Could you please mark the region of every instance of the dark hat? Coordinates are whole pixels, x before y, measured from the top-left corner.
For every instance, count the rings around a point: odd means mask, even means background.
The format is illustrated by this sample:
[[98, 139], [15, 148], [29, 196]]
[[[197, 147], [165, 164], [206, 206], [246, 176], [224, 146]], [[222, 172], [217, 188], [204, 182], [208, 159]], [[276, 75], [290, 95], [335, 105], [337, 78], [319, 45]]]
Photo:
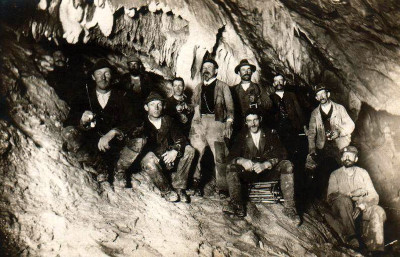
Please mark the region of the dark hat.
[[131, 56], [127, 58], [127, 63], [134, 62], [136, 62], [142, 64], [142, 61], [136, 56]]
[[358, 155], [358, 151], [356, 147], [354, 146], [348, 146], [341, 149], [341, 154], [344, 154], [346, 152], [351, 152], [355, 154], [356, 155]]
[[113, 68], [107, 60], [102, 58], [102, 59], [97, 60], [95, 64], [93, 65], [91, 69], [91, 73], [93, 73], [97, 70], [104, 68], [109, 68], [112, 72], [113, 70]]
[[245, 113], [244, 118], [246, 119], [247, 116], [252, 115], [258, 115], [259, 118], [262, 118], [262, 116], [261, 112], [259, 108], [251, 107], [250, 109], [249, 107]]
[[147, 98], [146, 97], [145, 104], [151, 103], [149, 102], [156, 100], [165, 101], [165, 99], [158, 93], [154, 91], [152, 91]]
[[314, 89], [314, 93], [316, 94], [320, 91], [322, 90], [329, 91], [329, 89], [327, 89], [323, 83], [320, 83], [316, 85], [313, 89]]
[[249, 63], [247, 59], [242, 59], [239, 64], [235, 67], [235, 73], [238, 73], [241, 67], [246, 66], [250, 66], [251, 69], [254, 73], [256, 70], [256, 66]]
[[216, 69], [220, 68], [219, 67], [217, 63], [214, 59], [208, 58], [204, 60], [203, 61], [202, 65], [203, 67], [204, 63], [210, 62], [208, 63], [213, 63]]

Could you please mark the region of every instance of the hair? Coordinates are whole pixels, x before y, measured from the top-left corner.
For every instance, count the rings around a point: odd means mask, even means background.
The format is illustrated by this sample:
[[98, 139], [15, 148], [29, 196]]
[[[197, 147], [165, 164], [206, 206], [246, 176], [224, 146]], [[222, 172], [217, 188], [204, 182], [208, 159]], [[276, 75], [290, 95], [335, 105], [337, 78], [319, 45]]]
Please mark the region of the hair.
[[252, 107], [250, 108], [245, 112], [244, 118], [246, 121], [247, 116], [252, 115], [257, 115], [261, 120], [262, 118], [262, 116], [260, 110], [257, 108]]
[[184, 78], [179, 77], [175, 77], [172, 81], [172, 85], [174, 81], [181, 81], [184, 87], [185, 87], [185, 83], [183, 79]]
[[276, 76], [281, 76], [285, 81], [285, 76], [284, 75], [280, 73], [276, 73], [273, 78], [278, 77]]

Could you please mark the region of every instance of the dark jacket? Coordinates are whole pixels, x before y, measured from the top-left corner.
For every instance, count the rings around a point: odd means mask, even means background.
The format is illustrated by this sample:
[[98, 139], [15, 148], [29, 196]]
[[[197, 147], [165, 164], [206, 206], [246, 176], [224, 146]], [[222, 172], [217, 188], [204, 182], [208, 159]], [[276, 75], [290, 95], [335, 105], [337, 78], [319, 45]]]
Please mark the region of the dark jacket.
[[[239, 117], [243, 118], [244, 115], [249, 107], [251, 102], [257, 104], [257, 108], [264, 111], [268, 110], [272, 106], [272, 102], [267, 93], [261, 86], [255, 83], [251, 82], [249, 88], [244, 92], [243, 88], [240, 83], [231, 88], [232, 96], [234, 103], [235, 115], [241, 115]], [[253, 97], [249, 97], [252, 95]], [[249, 98], [255, 98], [254, 99]]]
[[[80, 127], [85, 130], [92, 131], [98, 135], [99, 137], [107, 133], [112, 129], [117, 129], [126, 134], [131, 132], [139, 123], [138, 118], [134, 114], [132, 105], [127, 100], [126, 96], [124, 96], [124, 92], [112, 89], [108, 102], [104, 109], [100, 105], [97, 98], [95, 89], [91, 89], [89, 92], [89, 99], [86, 94], [83, 96], [77, 97], [71, 107], [68, 119], [64, 123], [65, 126], [75, 126]], [[80, 122], [82, 115], [86, 111], [92, 111], [95, 115], [96, 124], [94, 128], [89, 127], [85, 128], [81, 127]]]
[[[186, 96], [183, 97], [185, 98], [181, 101], [176, 100], [173, 96], [172, 96], [168, 98], [166, 102], [165, 113], [170, 116], [176, 121], [178, 122], [180, 127], [187, 133], [189, 132], [191, 124], [191, 121], [193, 117], [193, 107], [192, 107], [190, 102]], [[180, 112], [177, 111], [177, 106], [183, 103], [184, 102], [187, 106], [189, 108]]]
[[270, 129], [261, 129], [260, 141], [259, 146], [259, 150], [255, 145], [252, 137], [249, 130], [246, 127], [235, 139], [234, 143], [231, 149], [227, 159], [228, 163], [235, 163], [238, 158], [243, 158], [248, 159], [259, 162], [268, 161], [274, 166], [282, 160], [287, 159], [287, 154], [286, 150], [280, 141], [277, 134], [272, 133]]
[[[305, 118], [302, 110], [299, 104], [296, 96], [293, 92], [285, 91], [282, 99], [287, 111], [289, 119], [293, 128], [297, 131], [302, 131], [305, 124]], [[273, 105], [271, 111], [270, 119], [269, 124], [271, 128], [277, 128], [279, 121], [279, 103], [281, 98], [275, 93], [270, 95]]]
[[148, 118], [144, 121], [144, 133], [147, 140], [145, 147], [143, 151], [144, 153], [151, 152], [155, 153], [160, 159], [162, 154], [169, 150], [173, 149], [178, 151], [178, 157], [182, 156], [184, 152], [185, 146], [187, 145], [187, 141], [181, 130], [176, 124], [176, 121], [170, 117], [165, 114], [162, 118], [161, 127], [159, 130], [150, 122]]
[[[229, 118], [233, 120], [234, 118], [234, 109], [233, 102], [229, 86], [225, 83], [217, 79], [214, 93], [215, 113], [215, 120], [218, 121], [225, 122]], [[200, 111], [202, 87], [203, 83], [199, 83], [195, 88], [193, 92], [193, 96], [192, 100], [194, 109], [194, 120], [200, 120]]]

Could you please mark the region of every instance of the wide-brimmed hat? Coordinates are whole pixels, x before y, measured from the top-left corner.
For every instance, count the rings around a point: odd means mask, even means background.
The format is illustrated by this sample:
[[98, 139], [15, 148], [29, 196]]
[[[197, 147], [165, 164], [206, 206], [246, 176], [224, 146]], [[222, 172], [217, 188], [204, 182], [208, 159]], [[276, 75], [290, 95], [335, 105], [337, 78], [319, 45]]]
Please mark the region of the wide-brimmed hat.
[[208, 63], [213, 63], [213, 64], [217, 70], [219, 67], [217, 63], [214, 59], [208, 58], [204, 60], [203, 61], [202, 65], [203, 67], [204, 63], [210, 62]]
[[91, 75], [92, 74], [97, 70], [104, 68], [108, 68], [112, 71], [114, 70], [113, 67], [106, 59], [102, 58], [102, 59], [97, 60], [92, 67], [90, 71]]
[[344, 154], [346, 152], [350, 152], [356, 154], [354, 155], [358, 155], [358, 149], [354, 146], [348, 146], [343, 148], [342, 148], [340, 152], [342, 153], [340, 154]]
[[151, 103], [149, 102], [156, 100], [165, 101], [165, 99], [158, 93], [154, 91], [152, 91], [147, 98], [146, 97], [145, 104]]
[[316, 85], [313, 89], [315, 94], [317, 94], [319, 91], [324, 90], [329, 92], [329, 89], [327, 88], [326, 87], [323, 83], [320, 83]]
[[254, 73], [256, 70], [256, 66], [252, 64], [249, 63], [247, 59], [242, 59], [239, 64], [235, 67], [235, 73], [238, 73], [241, 67], [246, 66], [250, 66], [251, 69]]

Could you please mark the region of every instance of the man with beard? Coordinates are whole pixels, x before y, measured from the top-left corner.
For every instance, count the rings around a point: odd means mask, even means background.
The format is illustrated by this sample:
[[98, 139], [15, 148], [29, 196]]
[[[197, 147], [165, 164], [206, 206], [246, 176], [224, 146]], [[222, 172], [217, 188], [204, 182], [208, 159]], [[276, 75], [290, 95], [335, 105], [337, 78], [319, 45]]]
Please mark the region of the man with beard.
[[233, 87], [231, 89], [235, 110], [235, 123], [234, 128], [235, 132], [239, 132], [243, 128], [244, 124], [244, 115], [249, 108], [260, 108], [264, 117], [268, 109], [273, 105], [268, 95], [261, 86], [251, 81], [252, 75], [256, 71], [256, 67], [249, 63], [247, 59], [243, 59], [235, 68], [235, 72], [240, 76], [241, 82]]
[[275, 89], [275, 93], [271, 94], [270, 97], [273, 103], [271, 111], [271, 115], [269, 118], [270, 127], [276, 130], [282, 142], [289, 153], [289, 159], [293, 160], [294, 155], [299, 149], [299, 138], [298, 134], [302, 133], [305, 122], [303, 112], [298, 102], [296, 95], [292, 92], [285, 90], [286, 81], [282, 75], [279, 74], [274, 77], [273, 85]]
[[224, 190], [226, 193], [226, 172], [225, 157], [228, 152], [224, 137], [230, 138], [232, 133], [232, 126], [234, 115], [234, 108], [231, 93], [228, 85], [216, 78], [218, 70], [218, 64], [213, 59], [204, 59], [201, 70], [203, 82], [195, 87], [193, 97], [194, 114], [190, 134], [190, 141], [192, 145], [200, 154], [196, 169], [194, 176], [194, 185], [196, 194], [200, 194], [199, 187], [201, 175], [200, 169], [201, 160], [207, 145], [209, 146], [214, 156], [217, 189], [223, 196]]
[[356, 147], [352, 146], [347, 146], [342, 149], [341, 161], [343, 166], [333, 172], [330, 176], [327, 197], [327, 201], [331, 206], [333, 213], [343, 226], [338, 228], [340, 234], [349, 245], [355, 248], [359, 248], [359, 242], [356, 234], [355, 221], [360, 215], [362, 226], [362, 230], [361, 237], [368, 250], [372, 252], [376, 251], [380, 252], [384, 251], [384, 237], [383, 224], [386, 219], [385, 211], [378, 204], [379, 200], [379, 196], [375, 190], [373, 184], [367, 171], [354, 165], [358, 159], [358, 151]]
[[280, 141], [278, 136], [269, 129], [263, 129], [259, 126], [262, 119], [259, 109], [249, 108], [245, 114], [245, 122], [247, 127], [235, 138], [233, 146], [230, 151], [228, 158], [227, 181], [231, 200], [223, 210], [225, 213], [232, 214], [241, 217], [245, 216], [245, 205], [242, 187], [242, 184], [253, 182], [280, 180], [282, 191], [284, 198], [284, 213], [298, 223], [300, 222], [295, 206], [294, 195], [294, 183], [293, 164], [288, 160], [286, 160], [287, 154], [286, 150]]
[[191, 124], [191, 120], [193, 117], [193, 109], [189, 102], [188, 97], [184, 94], [185, 84], [183, 78], [177, 77], [173, 79], [172, 83], [173, 95], [167, 99], [166, 106], [166, 114], [172, 117], [177, 121], [178, 121], [180, 126], [183, 130], [185, 136], [188, 136]]
[[[189, 203], [190, 199], [185, 190], [187, 186], [189, 172], [194, 155], [194, 150], [187, 142], [186, 138], [170, 116], [163, 115], [164, 104], [164, 100], [157, 92], [151, 92], [147, 98], [144, 107], [148, 114], [144, 126], [144, 132], [147, 138], [147, 142], [143, 152], [146, 154], [142, 160], [141, 165], [143, 170], [149, 175], [156, 187], [160, 190], [162, 195], [167, 201], [174, 202], [179, 201]], [[172, 188], [168, 179], [171, 174]]]
[[125, 172], [134, 161], [142, 148], [143, 144], [143, 139], [133, 137], [132, 132], [138, 123], [137, 117], [133, 115], [133, 111], [132, 107], [126, 100], [123, 93], [111, 87], [112, 75], [112, 67], [106, 59], [100, 59], [94, 65], [92, 69], [91, 76], [95, 84], [95, 88], [88, 89], [87, 94], [80, 97], [76, 97], [75, 102], [71, 107], [69, 117], [65, 123], [66, 127], [63, 132], [63, 136], [65, 140], [65, 149], [73, 153], [83, 153], [84, 157], [82, 161], [95, 165], [101, 163], [101, 168], [97, 177], [98, 182], [102, 182], [109, 181], [109, 175], [115, 171], [114, 178], [114, 187], [125, 187]]

